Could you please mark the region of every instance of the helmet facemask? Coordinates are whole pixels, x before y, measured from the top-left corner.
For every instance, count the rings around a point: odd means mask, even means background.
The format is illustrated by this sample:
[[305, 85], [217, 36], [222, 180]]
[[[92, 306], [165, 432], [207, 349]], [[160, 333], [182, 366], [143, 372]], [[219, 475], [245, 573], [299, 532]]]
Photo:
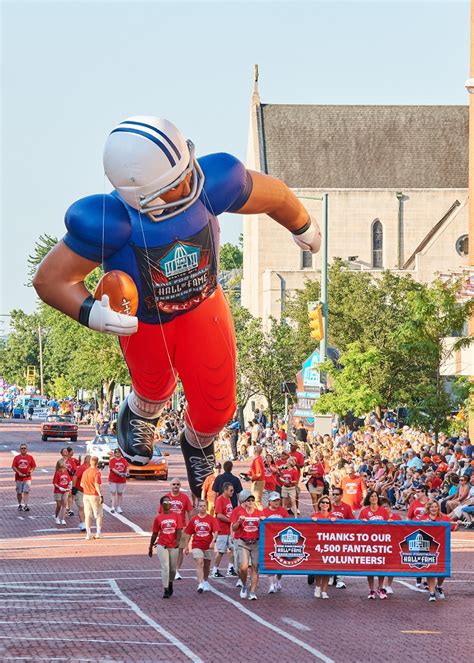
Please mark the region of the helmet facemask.
[[[140, 212], [145, 214], [153, 221], [163, 221], [173, 217], [189, 208], [200, 196], [204, 185], [204, 175], [200, 166], [195, 156], [195, 147], [191, 140], [186, 140], [190, 156], [188, 165], [178, 178], [168, 185], [146, 195], [138, 195], [137, 208]], [[192, 174], [190, 184], [191, 190], [189, 194], [180, 200], [167, 203], [160, 197], [164, 194], [180, 185], [191, 172]]]

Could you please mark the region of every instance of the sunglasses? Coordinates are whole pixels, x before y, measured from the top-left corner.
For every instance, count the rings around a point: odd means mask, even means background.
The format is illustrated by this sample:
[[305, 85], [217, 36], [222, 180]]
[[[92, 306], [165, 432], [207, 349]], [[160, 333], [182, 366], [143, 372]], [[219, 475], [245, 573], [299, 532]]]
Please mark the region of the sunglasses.
[[171, 486], [180, 487], [181, 484], [177, 483], [172, 483]]
[[246, 502], [251, 501], [255, 501], [255, 497], [251, 497], [247, 498], [247, 500], [245, 500]]
[[320, 502], [320, 505], [330, 505], [330, 502], [324, 501], [325, 502]]

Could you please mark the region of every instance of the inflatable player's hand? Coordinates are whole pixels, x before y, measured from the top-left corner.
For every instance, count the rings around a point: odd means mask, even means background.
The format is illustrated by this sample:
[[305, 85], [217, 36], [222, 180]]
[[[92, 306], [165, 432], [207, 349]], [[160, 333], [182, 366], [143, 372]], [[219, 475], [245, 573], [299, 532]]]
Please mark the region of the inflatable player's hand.
[[108, 295], [104, 294], [100, 302], [96, 300], [91, 309], [87, 326], [93, 330], [119, 336], [128, 336], [134, 334], [138, 328], [138, 317], [126, 315], [116, 312], [110, 308]]
[[296, 244], [303, 250], [311, 251], [311, 253], [316, 253], [319, 251], [321, 244], [321, 234], [318, 222], [314, 218], [310, 216], [309, 221], [309, 227], [302, 232], [296, 233], [291, 233]]

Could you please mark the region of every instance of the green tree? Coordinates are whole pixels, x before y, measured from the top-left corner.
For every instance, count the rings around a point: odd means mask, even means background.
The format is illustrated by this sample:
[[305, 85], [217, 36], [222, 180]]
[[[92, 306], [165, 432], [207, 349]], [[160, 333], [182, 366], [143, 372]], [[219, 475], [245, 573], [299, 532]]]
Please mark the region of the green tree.
[[34, 314], [27, 314], [21, 310], [12, 310], [11, 314], [10, 325], [11, 331], [0, 349], [0, 373], [8, 382], [23, 385], [26, 383], [26, 379], [27, 365], [35, 366], [37, 374], [39, 374], [39, 357], [38, 316]]
[[243, 253], [242, 249], [235, 245], [230, 243], [225, 243], [220, 247], [219, 271], [228, 271], [234, 269], [240, 269], [243, 264]]

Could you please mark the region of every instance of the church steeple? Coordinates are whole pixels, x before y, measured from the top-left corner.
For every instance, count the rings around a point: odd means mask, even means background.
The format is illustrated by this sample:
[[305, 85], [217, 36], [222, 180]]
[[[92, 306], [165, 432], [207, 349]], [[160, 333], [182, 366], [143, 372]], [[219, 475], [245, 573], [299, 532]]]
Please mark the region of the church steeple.
[[259, 67], [258, 64], [254, 64], [254, 83], [252, 97], [252, 104], [256, 105], [260, 105], [260, 98], [258, 88], [259, 71]]

